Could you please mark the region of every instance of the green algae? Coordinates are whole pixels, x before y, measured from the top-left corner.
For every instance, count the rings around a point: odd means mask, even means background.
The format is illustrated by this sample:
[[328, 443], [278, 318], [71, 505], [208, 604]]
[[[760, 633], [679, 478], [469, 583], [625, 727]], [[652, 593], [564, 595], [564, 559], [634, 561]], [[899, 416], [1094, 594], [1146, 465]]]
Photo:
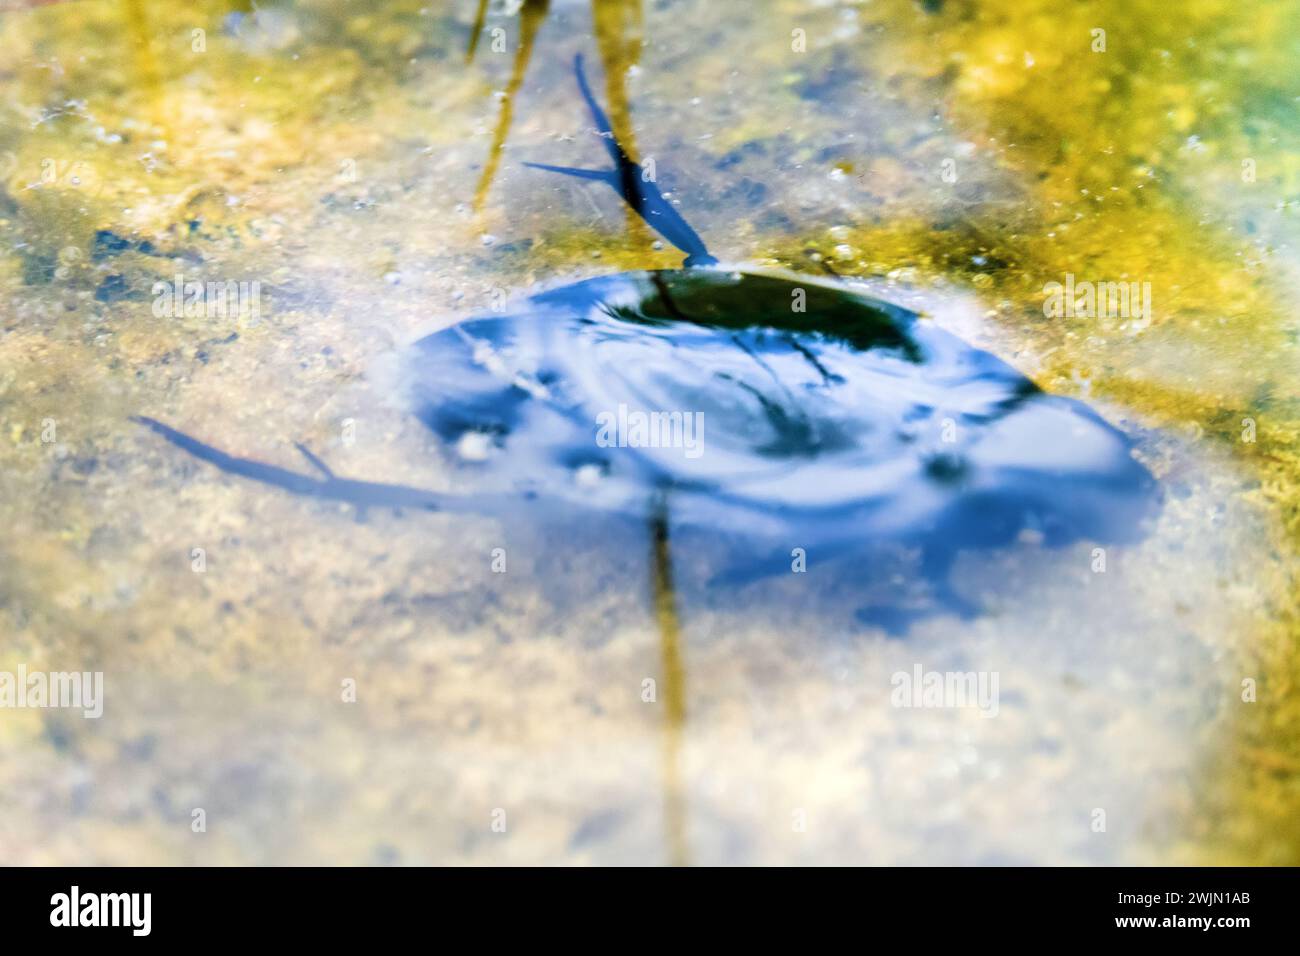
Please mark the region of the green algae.
[[[1239, 863], [1300, 863], [1300, 701], [1294, 696], [1300, 674], [1300, 589], [1294, 557], [1300, 538], [1300, 380], [1297, 376], [1297, 322], [1293, 306], [1297, 196], [1300, 192], [1300, 140], [1286, 111], [1300, 100], [1300, 75], [1294, 60], [1300, 40], [1300, 7], [1273, 3], [1250, 11], [1211, 1], [1183, 6], [1177, 23], [1161, 19], [1154, 5], [981, 5], [968, 17], [954, 14], [935, 42], [899, 38], [897, 69], [935, 75], [959, 63], [963, 76], [950, 86], [952, 113], [977, 135], [1002, 144], [1023, 185], [1025, 207], [1008, 235], [1006, 220], [975, 209], [937, 243], [924, 224], [856, 235], [850, 241], [897, 266], [947, 264], [997, 303], [998, 320], [1046, 359], [1040, 382], [1067, 391], [1078, 377], [1164, 428], [1185, 428], [1240, 460], [1257, 478], [1256, 498], [1276, 517], [1275, 566], [1256, 569], [1270, 599], [1267, 616], [1241, 625], [1255, 636], [1239, 666], [1265, 689], [1258, 705], [1240, 706], [1234, 738], [1210, 764], [1192, 833], [1177, 858]], [[1151, 327], [1134, 336], [1084, 320], [1045, 320], [1037, 313], [1044, 283], [1067, 274], [1143, 278], [1161, 292]], [[1106, 28], [1109, 45], [1105, 55], [1086, 52], [1092, 27]], [[974, 271], [968, 264], [977, 257], [998, 261], [999, 269]], [[1022, 68], [1030, 58], [1048, 80]]]

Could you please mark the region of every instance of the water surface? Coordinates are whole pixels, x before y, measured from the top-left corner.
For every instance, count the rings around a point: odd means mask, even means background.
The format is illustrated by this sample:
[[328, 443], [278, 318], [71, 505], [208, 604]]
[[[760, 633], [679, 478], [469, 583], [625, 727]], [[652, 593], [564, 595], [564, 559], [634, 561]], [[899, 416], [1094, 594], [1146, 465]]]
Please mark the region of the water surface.
[[[1296, 381], [1296, 4], [1198, 1], [1171, 18], [1159, 3], [769, 3], [748, 17], [711, 3], [289, 3], [258, 5], [88, 0], [0, 11], [0, 528], [0, 668], [103, 670], [107, 705], [100, 721], [32, 709], [0, 713], [0, 860], [16, 863], [839, 862], [1295, 862], [1300, 761], [1295, 569], [1300, 420]], [[1086, 537], [1055, 549], [1029, 538], [954, 558], [949, 581], [981, 614], [928, 614], [898, 638], [855, 615], [923, 578], [909, 548], [874, 555], [889, 573], [866, 576], [852, 559], [710, 589], [736, 539], [654, 520], [504, 521], [485, 515], [353, 510], [224, 475], [130, 422], [132, 414], [163, 419], [231, 453], [302, 470], [299, 441], [341, 475], [451, 492], [462, 477], [392, 383], [392, 358], [423, 337], [537, 287], [682, 262], [607, 189], [526, 168], [525, 161], [591, 167], [605, 160], [574, 94], [571, 63], [583, 51], [616, 134], [723, 261], [852, 281], [1003, 361], [1050, 393], [1082, 402], [1124, 434], [1164, 500], [1142, 538], [1108, 550], [1104, 574]], [[891, 678], [915, 667], [999, 674], [999, 711], [892, 708]], [[1151, 283], [1149, 316], [1046, 316], [1044, 288], [1067, 279]], [[157, 314], [153, 287], [176, 279], [262, 283], [261, 314]]]

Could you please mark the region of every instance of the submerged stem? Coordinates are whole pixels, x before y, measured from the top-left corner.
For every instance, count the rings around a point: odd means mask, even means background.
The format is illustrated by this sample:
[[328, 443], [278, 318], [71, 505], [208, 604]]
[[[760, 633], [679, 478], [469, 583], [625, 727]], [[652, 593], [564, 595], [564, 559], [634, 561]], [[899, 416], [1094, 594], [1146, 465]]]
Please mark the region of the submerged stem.
[[675, 597], [668, 526], [668, 511], [666, 497], [661, 497], [653, 509], [650, 520], [652, 547], [652, 590], [656, 620], [659, 630], [665, 708], [663, 771], [665, 826], [670, 865], [685, 866], [689, 863], [686, 835], [686, 803], [680, 775], [680, 752], [686, 714], [685, 672], [681, 649], [681, 632]]

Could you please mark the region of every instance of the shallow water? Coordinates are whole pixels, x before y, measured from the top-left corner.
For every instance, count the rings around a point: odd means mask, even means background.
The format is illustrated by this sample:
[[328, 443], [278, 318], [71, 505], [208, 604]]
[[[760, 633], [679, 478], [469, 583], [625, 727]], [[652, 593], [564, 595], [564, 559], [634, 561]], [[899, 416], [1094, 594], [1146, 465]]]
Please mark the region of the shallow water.
[[[1196, 2], [1173, 23], [1157, 3], [770, 4], [749, 18], [706, 3], [488, 6], [471, 60], [476, 4], [297, 3], [259, 7], [92, 0], [0, 13], [0, 228], [0, 437], [0, 670], [103, 670], [106, 713], [98, 720], [34, 709], [0, 711], [0, 861], [35, 862], [1295, 862], [1300, 747], [1294, 568], [1300, 532], [1295, 287], [1297, 7]], [[572, 85], [573, 54], [584, 51], [615, 130], [722, 260], [841, 277], [994, 354], [1050, 392], [1083, 401], [1126, 434], [1161, 488], [1162, 506], [1144, 538], [1109, 550], [1101, 573], [1089, 539], [1050, 550], [1032, 538], [955, 558], [950, 586], [984, 613], [927, 615], [899, 639], [855, 613], [916, 584], [917, 555], [905, 548], [834, 561], [720, 590], [706, 585], [744, 538], [617, 516], [576, 521], [556, 509], [527, 519], [353, 509], [226, 476], [128, 421], [152, 415], [233, 453], [303, 471], [300, 441], [341, 475], [449, 492], [464, 478], [392, 384], [405, 345], [536, 286], [682, 262], [606, 189], [529, 170], [524, 161], [595, 167], [603, 159]], [[998, 674], [998, 711], [891, 707], [892, 677], [915, 668]], [[1150, 282], [1149, 315], [1046, 316], [1045, 285], [1076, 280]], [[186, 279], [261, 283], [260, 314], [165, 314], [153, 287]]]

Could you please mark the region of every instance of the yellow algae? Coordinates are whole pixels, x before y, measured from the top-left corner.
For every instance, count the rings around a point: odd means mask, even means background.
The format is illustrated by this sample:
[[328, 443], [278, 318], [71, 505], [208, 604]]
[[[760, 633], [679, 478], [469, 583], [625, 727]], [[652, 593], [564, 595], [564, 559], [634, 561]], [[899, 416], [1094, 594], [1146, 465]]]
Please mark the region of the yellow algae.
[[[963, 254], [999, 257], [1007, 265], [994, 281], [967, 266], [969, 282], [1012, 304], [1003, 320], [1014, 339], [1032, 339], [1038, 353], [1052, 352], [1040, 375], [1048, 387], [1070, 390], [1070, 372], [1085, 367], [1092, 387], [1166, 427], [1187, 423], [1238, 457], [1257, 474], [1263, 499], [1285, 533], [1275, 546], [1293, 556], [1300, 544], [1300, 393], [1291, 287], [1277, 265], [1294, 266], [1294, 257], [1250, 240], [1233, 214], [1188, 201], [1202, 170], [1180, 150], [1180, 138], [1194, 127], [1223, 167], [1210, 173], [1221, 182], [1241, 175], [1241, 160], [1252, 158], [1269, 170], [1272, 184], [1293, 192], [1300, 170], [1300, 156], [1271, 116], [1241, 121], [1241, 111], [1264, 91], [1300, 91], [1294, 60], [1300, 9], [1284, 2], [1246, 11], [1232, 3], [1202, 2], [1182, 5], [1176, 22], [1161, 17], [1157, 4], [1051, 6], [1050, 16], [1030, 4], [978, 4], [978, 14], [922, 40], [891, 32], [892, 69], [936, 72], [960, 62], [964, 79], [954, 83], [952, 109], [994, 142], [1016, 145], [1014, 163], [1029, 200], [1008, 237], [996, 214], [970, 209], [965, 248], [945, 247], [954, 266]], [[1241, 625], [1256, 635], [1242, 662], [1242, 674], [1259, 674], [1268, 697], [1239, 709], [1237, 734], [1206, 774], [1188, 858], [1241, 863], [1300, 863], [1300, 773], [1300, 702], [1294, 693], [1300, 673], [1300, 586], [1292, 556], [1279, 568], [1260, 568], [1261, 585], [1276, 596], [1269, 619]], [[1111, 278], [1139, 276], [1159, 290], [1150, 329], [1079, 338], [1092, 323], [1022, 320], [1042, 302], [1042, 285], [1069, 272]], [[914, 236], [886, 232], [894, 261], [907, 261], [935, 242], [920, 223]], [[1065, 57], [1034, 55], [1032, 68], [1011, 55], [1017, 40], [1074, 51]], [[1150, 181], [1152, 165], [1173, 189], [1136, 189], [1131, 177]], [[1106, 52], [1089, 52], [1093, 28], [1106, 30]], [[879, 248], [881, 236], [871, 230], [855, 238], [864, 247]], [[878, 8], [874, 14], [888, 24], [899, 14]], [[1123, 77], [1130, 92], [1116, 96], [1115, 80]], [[1134, 154], [1146, 165], [1130, 170]]]

